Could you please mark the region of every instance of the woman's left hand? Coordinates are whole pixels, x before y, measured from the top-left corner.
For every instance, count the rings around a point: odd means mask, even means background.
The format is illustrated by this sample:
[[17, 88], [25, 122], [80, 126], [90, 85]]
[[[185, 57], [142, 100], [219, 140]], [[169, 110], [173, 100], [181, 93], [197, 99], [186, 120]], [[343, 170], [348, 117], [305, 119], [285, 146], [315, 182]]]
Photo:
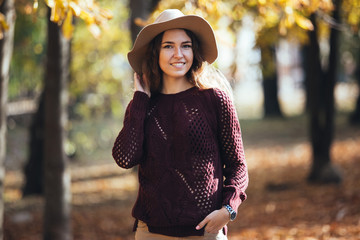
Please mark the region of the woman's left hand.
[[197, 230], [199, 230], [205, 226], [205, 230], [206, 232], [215, 234], [217, 233], [229, 222], [230, 218], [229, 212], [223, 207], [222, 209], [216, 210], [211, 213], [202, 221], [196, 227]]

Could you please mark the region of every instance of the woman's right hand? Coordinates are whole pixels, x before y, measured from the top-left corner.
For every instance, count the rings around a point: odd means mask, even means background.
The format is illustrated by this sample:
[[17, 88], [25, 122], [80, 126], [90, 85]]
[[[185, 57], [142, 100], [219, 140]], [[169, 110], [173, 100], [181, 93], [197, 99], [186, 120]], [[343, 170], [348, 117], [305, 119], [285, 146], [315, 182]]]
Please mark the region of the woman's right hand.
[[134, 73], [134, 85], [135, 91], [140, 91], [146, 93], [150, 98], [151, 94], [150, 91], [149, 82], [145, 75], [143, 74], [142, 76], [138, 75], [140, 74]]

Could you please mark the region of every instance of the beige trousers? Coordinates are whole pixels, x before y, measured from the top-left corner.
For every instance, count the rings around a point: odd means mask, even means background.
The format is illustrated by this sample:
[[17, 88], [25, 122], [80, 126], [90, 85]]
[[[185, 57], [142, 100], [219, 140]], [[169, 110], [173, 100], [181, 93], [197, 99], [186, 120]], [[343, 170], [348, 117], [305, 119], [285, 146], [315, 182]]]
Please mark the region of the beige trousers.
[[227, 240], [227, 237], [224, 235], [222, 230], [220, 230], [218, 234], [213, 234], [205, 232], [204, 236], [200, 236], [180, 237], [172, 237], [159, 234], [151, 233], [148, 230], [147, 226], [144, 222], [140, 221], [139, 220], [137, 229], [135, 235], [135, 240], [186, 240]]

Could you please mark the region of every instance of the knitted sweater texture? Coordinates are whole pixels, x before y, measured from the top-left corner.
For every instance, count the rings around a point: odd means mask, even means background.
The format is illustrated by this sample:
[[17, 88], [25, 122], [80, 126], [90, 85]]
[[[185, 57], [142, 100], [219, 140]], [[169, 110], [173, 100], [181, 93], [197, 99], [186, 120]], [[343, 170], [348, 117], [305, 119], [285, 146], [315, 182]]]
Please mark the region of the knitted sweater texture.
[[211, 212], [218, 209], [228, 203], [236, 212], [239, 206], [246, 198], [245, 190], [248, 184], [248, 175], [244, 153], [240, 127], [233, 103], [223, 91], [215, 89], [202, 90], [194, 87], [179, 93], [173, 94], [157, 94], [150, 98], [143, 92], [135, 92], [133, 97], [126, 110], [123, 127], [114, 143], [113, 156], [117, 164], [123, 168], [129, 168], [138, 165], [139, 187], [138, 197], [133, 209], [132, 215], [136, 219], [147, 223], [150, 232], [176, 237], [203, 235], [204, 229], [196, 231], [195, 227]]

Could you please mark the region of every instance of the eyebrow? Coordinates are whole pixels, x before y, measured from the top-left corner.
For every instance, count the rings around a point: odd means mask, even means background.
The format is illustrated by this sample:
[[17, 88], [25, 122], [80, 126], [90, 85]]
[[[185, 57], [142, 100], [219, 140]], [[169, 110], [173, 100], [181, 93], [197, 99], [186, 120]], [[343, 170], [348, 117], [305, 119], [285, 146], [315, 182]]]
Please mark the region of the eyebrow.
[[[160, 43], [162, 44], [176, 44], [174, 42], [170, 41], [166, 41], [164, 42]], [[191, 41], [185, 41], [180, 44], [188, 44], [193, 42]]]

